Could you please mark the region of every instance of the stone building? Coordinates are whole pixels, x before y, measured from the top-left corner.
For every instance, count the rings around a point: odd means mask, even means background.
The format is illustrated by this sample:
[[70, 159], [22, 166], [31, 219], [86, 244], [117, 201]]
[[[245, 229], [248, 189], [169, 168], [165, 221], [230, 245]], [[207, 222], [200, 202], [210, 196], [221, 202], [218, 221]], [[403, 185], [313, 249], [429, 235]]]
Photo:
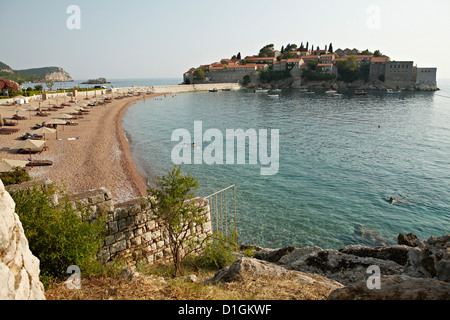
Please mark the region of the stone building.
[[416, 73], [416, 89], [419, 90], [437, 90], [437, 68], [417, 68]]
[[237, 83], [243, 80], [246, 75], [250, 76], [257, 71], [258, 66], [254, 63], [249, 63], [244, 65], [231, 65], [224, 67], [210, 67], [209, 71], [206, 76], [210, 83]]
[[415, 72], [413, 64], [413, 61], [388, 61], [385, 65], [385, 84], [387, 88], [398, 89], [407, 89], [411, 90], [414, 89], [415, 82]]
[[386, 62], [389, 60], [388, 57], [383, 56], [385, 57], [374, 57], [371, 59], [370, 66], [369, 80], [372, 81], [381, 80], [385, 78], [386, 64]]

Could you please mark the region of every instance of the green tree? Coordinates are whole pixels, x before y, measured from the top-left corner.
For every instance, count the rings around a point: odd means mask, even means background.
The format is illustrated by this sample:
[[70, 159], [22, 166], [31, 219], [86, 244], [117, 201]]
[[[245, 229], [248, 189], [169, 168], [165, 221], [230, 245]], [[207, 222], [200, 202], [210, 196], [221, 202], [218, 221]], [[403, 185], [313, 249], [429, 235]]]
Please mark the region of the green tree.
[[251, 81], [250, 77], [249, 75], [245, 75], [243, 78], [242, 83], [244, 86], [249, 84]]
[[192, 253], [197, 252], [201, 249], [206, 238], [202, 241], [197, 237], [196, 226], [206, 222], [207, 219], [204, 214], [204, 207], [199, 206], [194, 199], [194, 192], [198, 187], [198, 181], [189, 175], [186, 176], [181, 174], [181, 168], [174, 166], [173, 170], [166, 175], [158, 178], [155, 188], [149, 188], [147, 199], [151, 205], [158, 220], [168, 238], [170, 250], [172, 254], [175, 271], [174, 276], [181, 275], [184, 273], [183, 260]]
[[48, 87], [49, 91], [53, 91], [52, 90], [54, 84], [54, 81], [52, 80], [48, 80], [45, 82], [47, 89]]
[[331, 42], [328, 49], [328, 50], [330, 53], [334, 53], [333, 48], [333, 46]]
[[206, 77], [206, 75], [203, 69], [199, 68], [195, 70], [193, 74], [195, 80], [204, 80]]
[[314, 70], [318, 69], [317, 68], [318, 62], [315, 60], [309, 60], [307, 64], [308, 64], [309, 69]]
[[339, 61], [335, 64], [338, 69], [338, 79], [341, 80], [348, 82], [353, 82], [358, 79], [358, 76], [356, 59], [354, 56], [350, 56], [347, 60]]
[[38, 85], [34, 86], [34, 89], [37, 91], [42, 91], [43, 90], [43, 86], [41, 85]]
[[[10, 193], [16, 205], [16, 210], [24, 229], [25, 234], [28, 240], [30, 249], [40, 261], [41, 279], [45, 282], [50, 278], [61, 279], [67, 276], [66, 271], [69, 266], [76, 265], [85, 272], [93, 265], [105, 239], [106, 221], [106, 216], [103, 214], [92, 219], [89, 208], [85, 208], [69, 200], [69, 196], [64, 189], [52, 185], [48, 186], [35, 186], [31, 189], [11, 191]], [[57, 195], [61, 195], [56, 204], [54, 199]]]
[[274, 49], [274, 44], [269, 44], [260, 49], [259, 56], [260, 57], [269, 57]]
[[237, 55], [237, 59], [240, 60], [241, 60], [241, 55], [240, 51]]
[[374, 52], [374, 56], [377, 57], [381, 57], [382, 56], [382, 52], [381, 54], [380, 50], [375, 50]]

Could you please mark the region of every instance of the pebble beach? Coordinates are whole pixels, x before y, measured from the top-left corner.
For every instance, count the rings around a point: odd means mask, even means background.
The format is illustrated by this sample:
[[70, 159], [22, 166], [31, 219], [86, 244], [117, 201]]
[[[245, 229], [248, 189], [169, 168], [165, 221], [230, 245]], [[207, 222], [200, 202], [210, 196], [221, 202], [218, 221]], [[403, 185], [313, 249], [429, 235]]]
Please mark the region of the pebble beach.
[[[75, 103], [68, 97], [64, 102], [60, 100], [34, 101], [24, 105], [8, 106], [0, 105], [0, 112], [1, 118], [17, 122], [17, 126], [5, 126], [1, 128], [18, 129], [16, 133], [0, 135], [0, 159], [25, 160], [30, 158], [30, 154], [20, 154], [10, 148], [19, 141], [25, 133], [33, 133], [33, 127], [46, 121], [50, 121], [57, 115], [72, 107], [78, 107], [91, 103], [96, 105], [82, 107], [89, 111], [83, 113], [78, 119], [69, 119], [77, 125], [57, 125], [57, 132], [45, 136], [47, 150], [31, 155], [33, 161], [38, 160], [46, 160], [54, 163], [50, 166], [41, 166], [27, 167], [27, 170], [33, 179], [49, 179], [58, 185], [65, 185], [68, 192], [75, 193], [105, 187], [112, 193], [114, 202], [126, 201], [145, 194], [147, 189], [147, 181], [137, 171], [130, 152], [129, 145], [121, 124], [121, 119], [127, 108], [139, 99], [152, 98], [158, 94], [135, 94], [129, 94], [112, 96], [107, 94], [89, 100], [81, 98]], [[38, 107], [40, 102], [43, 111], [48, 113], [47, 117], [38, 116], [36, 111], [17, 111], [16, 107], [23, 108], [30, 106]], [[52, 111], [44, 111], [47, 107], [55, 105], [61, 106], [62, 102], [66, 107]], [[26, 119], [14, 120], [10, 119], [16, 114]]]

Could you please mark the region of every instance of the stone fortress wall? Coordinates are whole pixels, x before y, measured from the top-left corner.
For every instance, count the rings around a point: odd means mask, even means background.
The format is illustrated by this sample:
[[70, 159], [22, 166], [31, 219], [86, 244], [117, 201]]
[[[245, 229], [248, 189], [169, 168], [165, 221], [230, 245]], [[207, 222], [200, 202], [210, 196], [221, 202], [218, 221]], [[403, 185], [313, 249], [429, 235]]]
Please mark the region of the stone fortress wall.
[[[119, 203], [115, 203], [110, 191], [105, 188], [101, 188], [70, 195], [69, 200], [77, 202], [90, 210], [91, 218], [94, 219], [99, 216], [102, 212], [106, 213], [107, 223], [107, 236], [100, 254], [103, 261], [108, 262], [118, 258], [122, 259], [130, 266], [135, 265], [139, 260], [151, 264], [158, 262], [172, 261], [169, 245], [169, 241], [164, 233], [161, 225], [156, 219], [152, 210], [148, 206], [143, 198], [138, 198]], [[195, 229], [198, 239], [202, 240], [212, 233], [212, 226], [210, 210], [208, 201], [201, 198], [195, 198], [190, 201], [195, 201], [201, 206], [205, 208], [204, 213], [206, 220], [203, 224], [195, 226]], [[46, 185], [52, 183], [49, 179], [44, 180], [38, 180], [14, 186], [8, 186], [6, 190], [29, 188], [35, 185]]]

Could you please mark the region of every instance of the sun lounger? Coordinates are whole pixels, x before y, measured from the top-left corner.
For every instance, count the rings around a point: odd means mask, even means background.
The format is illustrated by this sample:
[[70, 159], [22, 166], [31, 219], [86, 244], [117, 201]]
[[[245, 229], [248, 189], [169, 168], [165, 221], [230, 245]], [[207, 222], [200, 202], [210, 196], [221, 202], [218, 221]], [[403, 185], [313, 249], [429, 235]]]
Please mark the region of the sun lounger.
[[14, 115], [13, 117], [12, 115], [12, 119], [17, 120], [26, 120], [27, 118], [23, 116]]
[[29, 163], [25, 165], [28, 166], [49, 166], [53, 165], [53, 162], [48, 160], [33, 160]]
[[1, 128], [0, 130], [0, 134], [5, 135], [10, 135], [14, 133], [16, 133], [20, 131], [20, 129], [5, 128]]
[[5, 126], [17, 126], [18, 124], [18, 122], [16, 122], [4, 119], [3, 122]]
[[31, 139], [32, 140], [42, 140], [43, 138], [43, 136], [42, 135], [38, 135], [30, 133], [26, 133], [20, 138], [23, 140]]
[[17, 153], [22, 154], [26, 154], [33, 153], [31, 154], [42, 153], [40, 152], [44, 151], [44, 147], [40, 148], [34, 149], [21, 149], [17, 150]]

